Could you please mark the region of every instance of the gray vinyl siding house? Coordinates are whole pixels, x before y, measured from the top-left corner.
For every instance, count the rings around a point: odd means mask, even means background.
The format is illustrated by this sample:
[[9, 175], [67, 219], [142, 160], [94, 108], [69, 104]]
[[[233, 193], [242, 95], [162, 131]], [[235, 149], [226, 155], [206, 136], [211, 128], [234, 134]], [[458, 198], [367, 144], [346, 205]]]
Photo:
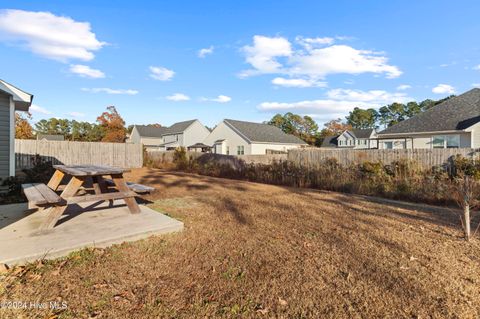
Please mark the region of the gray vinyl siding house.
[[2, 80], [0, 80], [0, 179], [15, 175], [15, 152], [14, 148], [15, 128], [14, 123], [15, 115], [15, 111], [28, 111], [32, 101], [33, 96], [25, 92]]
[[379, 149], [418, 149], [441, 148], [480, 148], [480, 88], [475, 88], [456, 97], [451, 98], [411, 118], [390, 127], [378, 133]]
[[188, 147], [197, 143], [200, 143], [211, 133], [200, 121], [195, 119], [195, 120], [184, 121], [175, 123], [169, 127], [158, 127], [138, 125], [134, 125], [129, 140], [130, 143], [142, 143], [147, 150], [157, 150], [159, 151], [172, 150], [178, 147]]
[[230, 119], [225, 119], [217, 125], [203, 142], [203, 144], [210, 146], [214, 153], [228, 155], [260, 155], [278, 152], [286, 152], [290, 149], [302, 147], [308, 145], [304, 141], [295, 136], [285, 133], [280, 129], [274, 126], [266, 124], [234, 120]]
[[10, 175], [10, 129], [10, 97], [3, 92], [0, 92], [0, 178], [6, 177]]

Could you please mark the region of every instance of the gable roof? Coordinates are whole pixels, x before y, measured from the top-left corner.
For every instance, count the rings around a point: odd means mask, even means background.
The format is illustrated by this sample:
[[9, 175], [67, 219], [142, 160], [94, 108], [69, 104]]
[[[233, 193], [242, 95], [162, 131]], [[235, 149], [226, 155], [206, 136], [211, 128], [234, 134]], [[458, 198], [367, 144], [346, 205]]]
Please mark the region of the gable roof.
[[337, 141], [338, 135], [336, 136], [327, 136], [324, 138], [320, 147], [325, 148], [337, 148], [338, 146], [338, 139]]
[[348, 130], [353, 133], [353, 135], [357, 138], [369, 138], [373, 132], [375, 130], [373, 129], [351, 129], [353, 130]]
[[174, 123], [171, 127], [159, 127], [140, 125], [135, 125], [140, 136], [145, 137], [153, 137], [160, 138], [165, 135], [173, 134], [177, 133], [181, 133], [187, 129], [190, 125], [196, 121], [197, 120], [192, 120]]
[[158, 127], [139, 125], [135, 125], [136, 128], [140, 136], [145, 137], [156, 137], [161, 138], [164, 133], [167, 129], [166, 127]]
[[456, 97], [451, 98], [411, 118], [394, 125], [380, 132], [379, 134], [394, 134], [424, 132], [447, 131], [463, 130], [479, 122], [480, 122], [480, 88], [475, 88]]
[[229, 119], [224, 120], [225, 123], [239, 132], [251, 142], [273, 143], [296, 144], [308, 144], [296, 136], [284, 133], [282, 130], [272, 125], [250, 122], [241, 121]]
[[184, 131], [192, 124], [197, 120], [195, 119], [193, 120], [192, 120], [174, 123], [171, 127], [166, 128], [164, 135], [171, 134], [180, 133]]
[[24, 111], [28, 111], [28, 110], [31, 105], [34, 96], [20, 89], [5, 81], [0, 79], [0, 91], [2, 91], [7, 94], [11, 96], [14, 102], [16, 111], [17, 110]]

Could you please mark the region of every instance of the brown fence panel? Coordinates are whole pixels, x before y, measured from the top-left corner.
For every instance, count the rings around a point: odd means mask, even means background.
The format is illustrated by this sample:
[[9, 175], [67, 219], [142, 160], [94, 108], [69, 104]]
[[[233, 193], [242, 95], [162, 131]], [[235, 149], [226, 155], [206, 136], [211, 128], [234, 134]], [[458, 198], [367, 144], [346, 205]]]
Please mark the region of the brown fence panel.
[[50, 161], [54, 164], [77, 165], [85, 164], [90, 165], [103, 165], [127, 168], [138, 168], [143, 166], [143, 150], [141, 144], [121, 143], [85, 142], [30, 140], [15, 140], [16, 169], [20, 169], [31, 168], [36, 155], [40, 156], [42, 160]]

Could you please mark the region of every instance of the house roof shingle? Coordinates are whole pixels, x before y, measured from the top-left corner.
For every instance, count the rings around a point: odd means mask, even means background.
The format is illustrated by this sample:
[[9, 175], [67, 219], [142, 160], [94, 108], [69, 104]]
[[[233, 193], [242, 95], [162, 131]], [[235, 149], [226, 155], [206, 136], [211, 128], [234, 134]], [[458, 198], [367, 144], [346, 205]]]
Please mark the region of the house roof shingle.
[[229, 119], [225, 119], [224, 122], [231, 126], [241, 133], [249, 140], [252, 142], [263, 142], [293, 144], [305, 144], [307, 143], [293, 135], [287, 134], [280, 129], [272, 125], [250, 122], [241, 121]]
[[167, 127], [158, 127], [150, 126], [138, 125], [134, 125], [137, 129], [140, 136], [147, 137], [155, 137], [159, 138], [163, 136], [167, 129]]
[[356, 138], [369, 138], [374, 130], [375, 129], [351, 129], [353, 130], [348, 130], [353, 133]]
[[190, 120], [188, 121], [178, 122], [169, 127], [159, 127], [140, 125], [135, 125], [140, 135], [144, 137], [157, 137], [159, 138], [165, 135], [171, 134], [180, 133], [186, 130], [192, 123], [197, 120]]
[[378, 134], [395, 134], [423, 132], [446, 131], [463, 130], [479, 122], [480, 122], [480, 88], [475, 88], [456, 97], [451, 98], [409, 119], [405, 120], [382, 131]]
[[190, 125], [196, 121], [196, 119], [192, 120], [180, 122], [175, 123], [171, 126], [167, 128], [165, 133], [163, 134], [169, 134], [180, 133], [186, 130]]
[[338, 147], [338, 140], [337, 142], [338, 135], [336, 136], [327, 136], [324, 138], [320, 147], [325, 148], [334, 148]]

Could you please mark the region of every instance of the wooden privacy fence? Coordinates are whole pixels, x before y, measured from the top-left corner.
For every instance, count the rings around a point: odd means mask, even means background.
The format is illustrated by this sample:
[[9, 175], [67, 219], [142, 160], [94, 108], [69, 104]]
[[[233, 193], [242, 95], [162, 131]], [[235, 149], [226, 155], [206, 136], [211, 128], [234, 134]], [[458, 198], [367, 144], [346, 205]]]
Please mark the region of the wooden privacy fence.
[[[274, 161], [282, 161], [287, 159], [287, 154], [276, 154], [254, 155], [226, 155], [210, 153], [191, 152], [187, 151], [186, 153], [187, 157], [191, 157], [195, 159], [202, 157], [202, 161], [214, 161], [220, 163], [226, 163], [240, 160], [246, 164], [256, 163], [257, 164], [270, 164]], [[147, 153], [150, 159], [156, 161], [163, 163], [173, 163], [174, 151], [148, 151]]]
[[90, 165], [103, 165], [126, 168], [138, 168], [143, 166], [143, 150], [141, 144], [121, 143], [85, 142], [55, 141], [35, 140], [15, 140], [16, 169], [23, 169], [32, 167], [34, 157], [38, 154], [42, 160], [50, 161], [54, 164], [75, 165], [79, 165], [83, 164]]
[[297, 149], [289, 150], [288, 155], [288, 160], [303, 166], [312, 167], [319, 165], [325, 160], [333, 158], [337, 160], [340, 164], [345, 165], [358, 164], [364, 162], [381, 162], [385, 164], [390, 164], [396, 161], [408, 159], [413, 161], [423, 168], [430, 168], [434, 166], [439, 166], [447, 164], [452, 157], [458, 155], [465, 157], [478, 159], [480, 154], [480, 149], [461, 148], [441, 149], [380, 149], [358, 150], [340, 150], [336, 149], [332, 150], [318, 149]]

